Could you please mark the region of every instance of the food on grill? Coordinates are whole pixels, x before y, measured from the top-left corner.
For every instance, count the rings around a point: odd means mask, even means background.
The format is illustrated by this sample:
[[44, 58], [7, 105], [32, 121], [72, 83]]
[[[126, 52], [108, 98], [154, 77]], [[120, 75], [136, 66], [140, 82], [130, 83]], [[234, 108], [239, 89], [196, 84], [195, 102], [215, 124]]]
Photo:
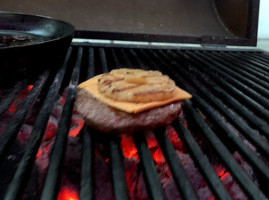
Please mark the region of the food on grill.
[[[78, 92], [75, 106], [77, 110], [83, 117], [87, 124], [94, 127], [99, 130], [105, 132], [131, 132], [155, 128], [159, 126], [164, 126], [170, 124], [178, 115], [181, 109], [181, 100], [191, 98], [191, 95], [185, 91], [175, 86], [174, 82], [167, 76], [163, 75], [159, 72], [155, 71], [148, 71], [133, 69], [122, 69], [120, 70], [114, 70], [109, 73], [99, 75], [82, 83], [78, 87]], [[132, 85], [132, 89], [129, 91], [130, 85]], [[117, 93], [117, 95], [111, 94], [113, 93]]]
[[92, 97], [93, 96], [83, 89], [78, 91], [76, 103], [76, 108], [78, 112], [82, 115], [86, 123], [91, 126], [103, 132], [132, 132], [136, 131], [153, 129], [160, 126], [164, 126], [170, 124], [178, 115], [181, 109], [181, 102], [179, 101], [163, 106], [147, 110], [142, 112], [136, 113], [129, 113], [116, 109], [105, 104], [96, 98]]
[[114, 99], [114, 100], [132, 102], [141, 103], [156, 101], [162, 101], [171, 98], [174, 94], [176, 87], [174, 81], [167, 76], [158, 71], [148, 71], [137, 69], [117, 69], [105, 74], [99, 79], [98, 84], [99, 90], [104, 93], [106, 97]]

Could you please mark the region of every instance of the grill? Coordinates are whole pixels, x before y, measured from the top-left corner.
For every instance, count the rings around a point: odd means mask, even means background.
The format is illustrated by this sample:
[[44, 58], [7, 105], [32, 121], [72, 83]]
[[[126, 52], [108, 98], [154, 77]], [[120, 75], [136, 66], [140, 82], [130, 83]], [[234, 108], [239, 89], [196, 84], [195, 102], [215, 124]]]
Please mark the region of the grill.
[[[70, 129], [74, 114], [73, 108], [77, 84], [98, 74], [107, 72], [112, 69], [121, 67], [159, 70], [168, 75], [174, 80], [178, 86], [190, 92], [194, 98], [184, 101], [183, 109], [178, 119], [168, 128], [162, 127], [154, 131], [153, 137], [158, 141], [162, 156], [168, 164], [176, 189], [179, 194], [178, 198], [187, 199], [265, 199], [269, 197], [267, 186], [269, 182], [269, 147], [268, 143], [269, 133], [269, 83], [269, 57], [265, 52], [257, 51], [189, 49], [133, 48], [92, 46], [88, 44], [73, 43], [68, 50], [64, 63], [57, 70], [45, 71], [36, 79], [29, 79], [16, 83], [12, 88], [1, 88], [1, 96], [0, 115], [1, 119], [0, 152], [0, 168], [1, 172], [0, 185], [0, 199], [58, 199], [98, 199], [96, 192], [96, 179], [105, 173], [109, 174], [108, 180], [114, 189], [108, 199], [134, 199], [126, 172], [126, 166], [122, 135], [105, 135], [96, 131], [90, 127], [84, 126], [76, 136], [70, 136]], [[141, 132], [129, 136], [135, 145], [138, 155], [138, 161], [137, 169], [142, 171], [147, 197], [151, 199], [168, 199], [156, 160], [149, 142], [148, 133]], [[48, 123], [54, 106], [59, 96], [65, 96], [63, 108], [59, 120], [54, 143], [51, 147], [47, 169], [41, 183], [36, 181], [38, 176], [34, 173], [40, 148], [44, 145], [44, 135], [49, 129]], [[70, 140], [76, 140], [80, 149], [77, 159], [79, 163], [76, 170], [80, 176], [75, 178], [77, 191], [75, 195], [70, 191], [64, 195], [62, 190], [63, 180], [63, 172], [66, 168], [65, 162], [73, 163], [67, 156], [66, 152], [70, 146]], [[177, 140], [181, 141], [186, 153], [202, 178], [203, 185], [211, 191], [211, 196], [204, 197], [194, 186], [194, 182], [183, 159], [179, 156], [174, 144], [169, 135], [169, 130], [176, 134]], [[96, 155], [96, 149], [100, 148], [100, 144], [108, 154], [105, 162], [109, 168], [109, 173], [97, 170]], [[215, 161], [221, 165], [238, 186], [238, 190], [232, 192], [229, 187], [223, 183], [224, 177], [220, 175], [214, 166]], [[19, 145], [18, 135], [21, 134], [22, 125], [28, 120], [30, 114], [35, 116], [32, 122], [33, 127], [24, 145]], [[36, 183], [41, 186], [40, 192], [32, 191]], [[17, 105], [18, 98], [24, 91], [28, 92]], [[7, 114], [13, 111], [13, 115], [7, 120]], [[241, 157], [240, 162], [235, 157], [235, 153]], [[14, 150], [17, 146], [21, 146], [20, 150]], [[104, 186], [102, 194], [108, 189]], [[70, 169], [69, 174], [76, 173]]]

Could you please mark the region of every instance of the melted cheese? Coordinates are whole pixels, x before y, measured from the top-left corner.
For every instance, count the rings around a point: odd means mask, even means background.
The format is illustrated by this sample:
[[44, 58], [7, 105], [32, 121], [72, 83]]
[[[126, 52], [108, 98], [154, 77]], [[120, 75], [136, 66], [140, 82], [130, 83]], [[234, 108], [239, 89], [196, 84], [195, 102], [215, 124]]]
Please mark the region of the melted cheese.
[[98, 80], [102, 75], [103, 74], [96, 76], [82, 83], [77, 87], [80, 89], [84, 89], [94, 97], [101, 101], [103, 103], [109, 106], [125, 112], [132, 113], [137, 113], [154, 108], [162, 106], [178, 101], [191, 98], [192, 96], [187, 92], [177, 87], [176, 86], [176, 91], [175, 95], [171, 98], [167, 100], [163, 101], [157, 101], [145, 103], [136, 103], [128, 102], [118, 101], [105, 97], [103, 93], [99, 92], [98, 85]]

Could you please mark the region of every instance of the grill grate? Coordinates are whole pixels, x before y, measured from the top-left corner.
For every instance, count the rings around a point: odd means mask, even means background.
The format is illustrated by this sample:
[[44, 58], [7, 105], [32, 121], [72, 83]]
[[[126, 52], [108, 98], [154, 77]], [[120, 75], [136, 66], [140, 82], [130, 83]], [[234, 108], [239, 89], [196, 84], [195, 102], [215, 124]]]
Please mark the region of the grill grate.
[[[35, 82], [32, 89], [19, 106], [17, 111], [0, 136], [0, 167], [6, 161], [8, 153], [29, 111], [38, 100], [43, 102], [19, 164], [12, 173], [11, 181], [1, 180], [0, 199], [8, 200], [21, 198], [29, 180], [36, 155], [46, 128], [50, 113], [57, 96], [68, 85], [68, 90], [48, 168], [40, 199], [56, 199], [61, 182], [61, 177], [76, 90], [77, 84], [97, 74], [107, 72], [114, 68], [128, 67], [159, 70], [173, 78], [178, 86], [190, 92], [194, 97], [190, 100], [184, 101], [183, 112], [183, 119], [179, 118], [172, 125], [183, 142], [206, 182], [217, 199], [233, 199], [233, 197], [221, 182], [212, 165], [207, 153], [198, 138], [203, 138], [204, 144], [214, 151], [214, 155], [222, 162], [245, 193], [251, 199], [267, 199], [269, 195], [267, 189], [269, 181], [269, 143], [269, 99], [269, 56], [263, 52], [191, 50], [113, 48], [91, 47], [86, 44], [82, 45], [75, 44], [69, 49], [62, 67], [56, 72], [45, 71]], [[184, 199], [199, 199], [186, 172], [174, 148], [166, 134], [166, 128], [160, 128], [155, 131], [155, 135], [171, 171], [177, 188]], [[82, 158], [80, 190], [79, 199], [94, 199], [95, 195], [94, 186], [94, 148], [96, 141], [95, 135], [96, 131], [89, 127], [84, 126], [81, 131]], [[136, 133], [134, 138], [143, 171], [148, 194], [151, 199], [166, 199], [158, 173], [144, 134]], [[129, 193], [127, 187], [122, 160], [122, 152], [119, 136], [109, 136], [109, 146], [113, 191], [115, 199], [129, 199]], [[1, 100], [0, 117], [4, 120], [5, 114], [22, 89], [26, 87], [27, 80], [16, 84], [14, 88], [3, 93]], [[257, 180], [253, 181], [231, 155], [235, 150], [239, 152], [242, 156], [253, 168]]]

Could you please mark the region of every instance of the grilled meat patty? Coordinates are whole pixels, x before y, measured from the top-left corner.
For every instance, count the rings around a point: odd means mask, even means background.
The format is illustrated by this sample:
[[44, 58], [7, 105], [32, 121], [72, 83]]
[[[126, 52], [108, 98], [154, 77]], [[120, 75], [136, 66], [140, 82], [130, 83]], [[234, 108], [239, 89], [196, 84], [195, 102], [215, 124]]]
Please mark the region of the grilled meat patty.
[[176, 102], [160, 107], [144, 111], [144, 112], [133, 114], [121, 111], [113, 108], [104, 104], [97, 99], [92, 97], [88, 92], [82, 89], [78, 89], [77, 98], [75, 103], [75, 107], [77, 111], [84, 119], [86, 123], [91, 126], [100, 131], [108, 133], [109, 132], [132, 132], [144, 130], [150, 130], [158, 127], [167, 125], [173, 122], [178, 115], [181, 110], [181, 101]]

